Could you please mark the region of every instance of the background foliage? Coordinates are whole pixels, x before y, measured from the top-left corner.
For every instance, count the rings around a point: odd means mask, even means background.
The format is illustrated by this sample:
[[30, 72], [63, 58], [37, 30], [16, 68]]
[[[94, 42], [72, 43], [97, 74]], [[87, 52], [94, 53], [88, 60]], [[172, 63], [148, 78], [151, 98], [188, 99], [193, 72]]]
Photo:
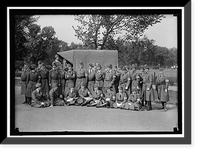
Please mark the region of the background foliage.
[[38, 18], [28, 15], [17, 15], [15, 18], [15, 40], [16, 64], [16, 69], [20, 69], [24, 62], [37, 64], [39, 60], [43, 61], [46, 65], [50, 65], [54, 59], [56, 53], [60, 51], [65, 51], [73, 49], [99, 49], [118, 50], [119, 66], [129, 65], [133, 64], [142, 65], [146, 64], [150, 66], [155, 66], [159, 65], [163, 67], [175, 65], [177, 64], [177, 48], [169, 48], [157, 46], [154, 41], [149, 39], [143, 34], [145, 29], [152, 25], [160, 22], [164, 16], [162, 15], [78, 15], [75, 19], [81, 24], [78, 26], [73, 28], [76, 34], [76, 37], [82, 41], [82, 44], [77, 44], [73, 42], [69, 45], [68, 43], [58, 39], [55, 35], [56, 33], [53, 27], [50, 26], [41, 28], [36, 22]]

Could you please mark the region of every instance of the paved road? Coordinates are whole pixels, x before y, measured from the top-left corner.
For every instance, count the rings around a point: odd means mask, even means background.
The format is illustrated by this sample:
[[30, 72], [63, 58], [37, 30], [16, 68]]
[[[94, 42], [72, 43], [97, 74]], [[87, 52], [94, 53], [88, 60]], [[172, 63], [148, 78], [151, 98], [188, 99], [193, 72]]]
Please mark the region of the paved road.
[[142, 112], [124, 110], [101, 108], [96, 108], [76, 106], [60, 106], [49, 108], [33, 108], [30, 106], [22, 104], [24, 97], [19, 94], [19, 87], [16, 87], [16, 97], [15, 95], [16, 103], [16, 127], [18, 127], [20, 131], [27, 132], [55, 131], [173, 131], [173, 127], [177, 127], [177, 118], [178, 120], [177, 110], [176, 106], [168, 105], [168, 109], [167, 113], [157, 109], [159, 104], [153, 103], [153, 111], [140, 111]]

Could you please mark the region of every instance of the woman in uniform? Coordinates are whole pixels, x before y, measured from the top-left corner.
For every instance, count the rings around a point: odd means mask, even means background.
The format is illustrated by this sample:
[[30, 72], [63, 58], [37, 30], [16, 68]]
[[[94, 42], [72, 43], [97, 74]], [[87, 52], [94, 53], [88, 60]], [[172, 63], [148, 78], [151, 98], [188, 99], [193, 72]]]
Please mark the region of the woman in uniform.
[[36, 89], [32, 92], [32, 99], [31, 106], [33, 107], [40, 108], [49, 107], [50, 106], [50, 102], [46, 100], [43, 100], [42, 96], [41, 87], [41, 83], [37, 83], [36, 85]]
[[101, 66], [99, 63], [96, 68], [97, 69], [95, 75], [95, 85], [93, 85], [99, 87], [100, 90], [103, 91], [104, 82], [104, 78], [105, 76], [102, 70], [101, 71]]
[[21, 95], [25, 95], [25, 102], [23, 102], [23, 104], [27, 104], [26, 90], [27, 84], [26, 83], [28, 82], [26, 82], [29, 71], [30, 71], [27, 64], [25, 64], [22, 70], [21, 79], [20, 84], [21, 82]]
[[39, 72], [39, 74], [41, 78], [40, 83], [41, 81], [41, 91], [43, 95], [43, 96], [48, 97], [49, 91], [49, 79], [48, 81], [49, 77], [49, 72], [43, 64]]
[[54, 64], [52, 64], [53, 68], [52, 66], [52, 70], [50, 70], [49, 75], [49, 83], [50, 89], [54, 88], [55, 87], [59, 87], [60, 85], [60, 77], [59, 72], [56, 68], [56, 65]]
[[75, 77], [75, 71], [73, 71], [72, 67], [69, 63], [68, 65], [68, 69], [65, 73], [65, 88], [64, 92], [66, 93], [72, 88], [74, 88], [75, 84], [75, 79], [76, 75]]
[[106, 71], [105, 69], [104, 85], [104, 90], [103, 88], [104, 95], [109, 87], [113, 92], [117, 93], [116, 92], [115, 89], [114, 82], [116, 78], [114, 71], [112, 70], [112, 66], [110, 63], [107, 67]]
[[119, 91], [116, 95], [116, 100], [114, 104], [113, 105], [114, 108], [123, 108], [125, 103], [126, 103], [128, 98], [126, 93], [122, 91], [124, 90], [123, 89], [120, 85], [118, 88]]
[[151, 102], [154, 101], [155, 101], [155, 99], [153, 87], [153, 76], [154, 75], [150, 74], [149, 69], [147, 66], [145, 69], [145, 72], [143, 80], [143, 88], [142, 86], [144, 100], [146, 101], [147, 106], [147, 110], [152, 110], [152, 107]]
[[64, 106], [65, 104], [64, 100], [62, 100], [62, 94], [60, 97], [56, 91], [58, 90], [58, 87], [56, 86], [52, 88], [49, 92], [49, 97], [51, 105], [51, 107], [56, 106]]
[[79, 64], [80, 68], [79, 68], [76, 73], [77, 77], [76, 82], [76, 90], [79, 90], [81, 86], [81, 85], [83, 82], [86, 83], [87, 77], [87, 73], [85, 67], [84, 69], [84, 65], [82, 61], [81, 60]]
[[167, 111], [166, 104], [169, 100], [169, 93], [168, 89], [169, 85], [169, 79], [167, 79], [164, 73], [164, 69], [160, 69], [160, 73], [157, 78], [156, 82], [158, 94], [159, 101], [161, 102], [162, 106], [161, 110], [162, 109], [165, 109], [163, 110]]
[[82, 82], [81, 85], [81, 87], [78, 92], [79, 96], [78, 100], [77, 101], [77, 105], [82, 105], [82, 106], [87, 104], [92, 100], [92, 96], [90, 92], [86, 87], [86, 83]]
[[136, 91], [136, 94], [139, 94], [141, 98], [142, 94], [142, 76], [141, 78], [140, 74], [133, 74], [131, 77], [131, 91]]
[[59, 72], [60, 78], [60, 85], [58, 91], [59, 89], [59, 95], [60, 95], [64, 96], [65, 92], [65, 74], [67, 69], [63, 67], [62, 66], [62, 70], [61, 68]]
[[55, 61], [52, 62], [52, 66], [54, 64], [58, 70], [62, 69], [62, 65], [60, 61], [59, 62], [59, 57], [56, 53], [55, 57]]
[[40, 77], [37, 71], [36, 70], [36, 65], [31, 64], [33, 65], [30, 66], [30, 70], [31, 70], [28, 75], [26, 81], [27, 86], [26, 91], [27, 102], [30, 106], [31, 103], [32, 95], [31, 95], [33, 91], [34, 91], [36, 87], [35, 88], [36, 83], [40, 82]]
[[107, 103], [104, 99], [103, 96], [103, 92], [98, 88], [100, 87], [96, 86], [94, 87], [94, 91], [92, 95], [93, 100], [92, 100], [88, 106], [96, 106], [98, 108], [99, 107], [103, 107], [107, 105]]
[[89, 91], [92, 93], [94, 92], [95, 77], [95, 70], [93, 69], [93, 65], [90, 63], [88, 66], [88, 72], [87, 70], [88, 75], [88, 79], [87, 82]]
[[116, 98], [116, 94], [114, 92], [109, 89], [111, 88], [108, 88], [106, 93], [105, 94], [105, 100], [107, 103], [108, 108], [113, 108], [113, 104], [115, 103]]
[[137, 89], [134, 89], [132, 92], [132, 93], [129, 97], [127, 102], [124, 104], [123, 109], [131, 110], [135, 110], [139, 111], [141, 109], [142, 105], [141, 104], [140, 96], [141, 95], [137, 94]]
[[128, 96], [129, 96], [131, 92], [131, 89], [130, 84], [131, 86], [130, 82], [131, 84], [131, 79], [128, 71], [126, 67], [123, 67], [123, 71], [120, 76], [120, 79], [119, 84], [122, 88], [124, 93], [125, 92], [127, 95]]
[[72, 88], [66, 92], [68, 93], [65, 93], [65, 98], [64, 99], [67, 106], [72, 105], [74, 105], [76, 102], [78, 98], [78, 96], [77, 92], [74, 87], [70, 87]]

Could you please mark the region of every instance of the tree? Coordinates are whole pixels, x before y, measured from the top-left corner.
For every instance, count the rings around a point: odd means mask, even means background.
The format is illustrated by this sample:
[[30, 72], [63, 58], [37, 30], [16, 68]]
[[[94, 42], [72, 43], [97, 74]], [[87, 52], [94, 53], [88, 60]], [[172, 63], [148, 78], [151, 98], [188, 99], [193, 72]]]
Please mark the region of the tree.
[[74, 18], [81, 24], [76, 27], [77, 28], [73, 27], [75, 31], [75, 36], [82, 41], [85, 46], [92, 48], [97, 49], [98, 46], [101, 46], [101, 49], [104, 49], [107, 42], [109, 38], [109, 36], [113, 37], [120, 33], [124, 32], [125, 38], [128, 40], [133, 40], [137, 37], [143, 35], [144, 30], [148, 28], [148, 26], [155, 24], [161, 21], [161, 19], [165, 16], [161, 15], [78, 15]]
[[16, 60], [23, 60], [23, 58], [27, 56], [26, 47], [25, 49], [24, 43], [28, 42], [27, 41], [27, 33], [28, 29], [33, 25], [31, 24], [35, 24], [33, 23], [39, 19], [30, 15], [16, 15], [15, 18], [15, 46]]
[[27, 58], [27, 62], [32, 63], [37, 63], [38, 60], [46, 61], [46, 63], [50, 64], [54, 59], [55, 54], [59, 51], [60, 51], [60, 47], [59, 47], [61, 42], [56, 38], [55, 37], [55, 32], [53, 28], [54, 27], [45, 27], [41, 30], [39, 25], [35, 24], [33, 24], [29, 29], [27, 33], [27, 42], [25, 43], [24, 44], [27, 50], [27, 54], [28, 54]]

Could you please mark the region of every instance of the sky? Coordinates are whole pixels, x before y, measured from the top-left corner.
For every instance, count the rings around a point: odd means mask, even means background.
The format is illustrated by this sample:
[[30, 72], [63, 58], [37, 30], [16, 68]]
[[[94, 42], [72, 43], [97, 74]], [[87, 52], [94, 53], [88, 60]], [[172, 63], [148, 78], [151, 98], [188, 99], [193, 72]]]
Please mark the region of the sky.
[[[176, 47], [177, 49], [177, 18], [172, 15], [165, 15], [165, 18], [162, 19], [161, 22], [149, 27], [145, 32], [144, 34], [150, 39], [156, 40], [155, 41], [155, 45], [157, 45], [163, 47], [171, 48]], [[54, 29], [56, 33], [55, 37], [59, 37], [57, 38], [66, 42], [67, 42], [70, 46], [71, 42], [78, 43], [83, 43], [75, 37], [75, 33], [72, 27], [72, 26], [76, 27], [78, 24], [78, 22], [74, 20], [74, 16], [72, 15], [39, 15], [40, 17], [36, 23], [37, 24], [41, 26], [41, 28], [45, 27], [46, 26], [52, 26]]]

